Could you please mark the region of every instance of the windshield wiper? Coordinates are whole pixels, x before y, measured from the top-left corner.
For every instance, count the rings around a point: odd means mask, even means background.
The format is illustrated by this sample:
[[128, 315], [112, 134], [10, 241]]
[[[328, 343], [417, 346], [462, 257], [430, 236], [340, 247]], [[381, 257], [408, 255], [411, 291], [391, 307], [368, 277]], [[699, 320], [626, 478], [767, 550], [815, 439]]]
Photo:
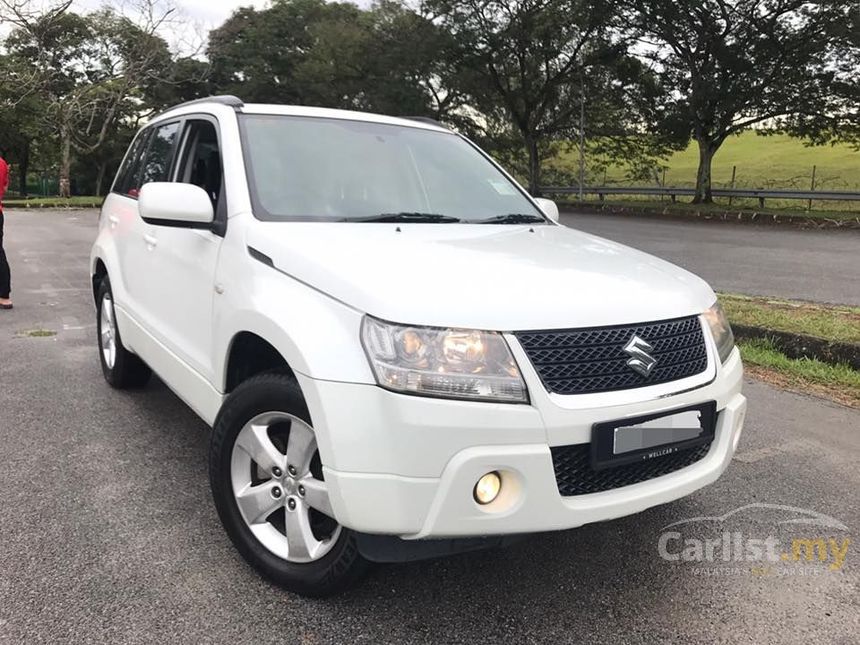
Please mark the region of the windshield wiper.
[[401, 212], [397, 213], [384, 213], [373, 216], [361, 218], [347, 218], [342, 221], [348, 222], [397, 222], [420, 223], [456, 223], [461, 221], [459, 218], [440, 214], [417, 212]]
[[512, 214], [501, 215], [479, 220], [473, 221], [469, 223], [484, 224], [515, 224], [538, 223], [546, 223], [545, 219], [539, 216], [531, 214], [512, 213]]

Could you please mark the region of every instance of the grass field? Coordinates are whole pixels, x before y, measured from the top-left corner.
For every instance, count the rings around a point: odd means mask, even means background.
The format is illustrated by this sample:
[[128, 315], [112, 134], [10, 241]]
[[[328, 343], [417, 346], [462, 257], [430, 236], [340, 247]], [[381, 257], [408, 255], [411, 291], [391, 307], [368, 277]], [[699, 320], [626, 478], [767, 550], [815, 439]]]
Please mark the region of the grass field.
[[747, 340], [738, 343], [745, 365], [746, 371], [775, 385], [802, 392], [821, 395], [849, 406], [860, 407], [860, 373], [845, 365], [834, 365], [811, 359], [790, 359], [774, 348], [772, 344], [765, 340]]
[[[715, 155], [712, 167], [713, 187], [731, 187], [732, 168], [736, 166], [735, 187], [808, 190], [811, 186], [813, 166], [816, 166], [816, 190], [860, 190], [860, 152], [846, 145], [806, 147], [802, 141], [783, 135], [764, 136], [748, 131], [736, 136], [730, 137]], [[659, 165], [666, 167], [665, 186], [694, 187], [698, 163], [698, 149], [694, 142], [687, 149], [672, 155]], [[660, 168], [655, 168], [653, 178], [649, 180], [630, 179], [627, 168], [621, 165], [611, 165], [604, 171], [590, 170], [586, 177], [586, 185], [657, 185], [663, 178]], [[546, 162], [548, 168], [556, 168], [575, 178], [578, 166], [578, 151], [573, 148]], [[819, 201], [813, 202], [813, 211], [860, 212], [860, 202]], [[768, 199], [766, 206], [770, 209], [803, 211], [808, 207], [805, 201]], [[733, 207], [760, 210], [756, 199], [733, 199]], [[659, 201], [659, 198], [640, 197], [630, 198], [636, 202]], [[714, 200], [723, 207], [727, 205], [727, 199]]]
[[[731, 323], [790, 333], [803, 334], [826, 340], [860, 345], [860, 307], [821, 305], [803, 302], [720, 293], [720, 300]], [[793, 359], [782, 353], [772, 339], [742, 339], [738, 343], [747, 368], [750, 373], [771, 383], [794, 390], [815, 393], [851, 406], [860, 407], [860, 373], [847, 364], [835, 364], [809, 358]]]
[[822, 305], [802, 302], [760, 297], [754, 297], [732, 294], [720, 294], [720, 301], [730, 321], [734, 323], [791, 333], [804, 334], [827, 340], [849, 343], [860, 345], [860, 308], [845, 306]]
[[[783, 135], [760, 136], [753, 132], [747, 131], [726, 141], [715, 156], [712, 168], [714, 186], [728, 187], [731, 181], [732, 167], [736, 166], [736, 187], [809, 189], [813, 165], [817, 166], [816, 171], [816, 186], [821, 189], [844, 190], [860, 189], [860, 153], [846, 145], [806, 147], [800, 140]], [[665, 178], [666, 185], [681, 186], [694, 186], [698, 162], [698, 150], [694, 142], [686, 150], [674, 154], [664, 163], [667, 168]], [[628, 180], [625, 167], [613, 166], [606, 171], [607, 184], [641, 183]], [[578, 162], [577, 150], [573, 149], [564, 153], [557, 159], [549, 162], [574, 172]], [[590, 173], [587, 183], [603, 183], [603, 173]]]

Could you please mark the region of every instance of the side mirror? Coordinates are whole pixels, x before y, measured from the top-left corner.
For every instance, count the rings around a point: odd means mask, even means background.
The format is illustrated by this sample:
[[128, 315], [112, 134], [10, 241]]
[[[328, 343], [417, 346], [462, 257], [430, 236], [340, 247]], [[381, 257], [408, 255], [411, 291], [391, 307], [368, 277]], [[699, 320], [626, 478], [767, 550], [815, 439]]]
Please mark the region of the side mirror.
[[550, 218], [554, 222], [559, 223], [559, 210], [557, 204], [552, 200], [544, 198], [535, 198], [535, 201], [545, 215]]
[[152, 182], [144, 185], [140, 190], [138, 198], [139, 215], [149, 224], [158, 225], [209, 229], [214, 221], [214, 211], [211, 199], [203, 189], [195, 185], [182, 183], [162, 182]]

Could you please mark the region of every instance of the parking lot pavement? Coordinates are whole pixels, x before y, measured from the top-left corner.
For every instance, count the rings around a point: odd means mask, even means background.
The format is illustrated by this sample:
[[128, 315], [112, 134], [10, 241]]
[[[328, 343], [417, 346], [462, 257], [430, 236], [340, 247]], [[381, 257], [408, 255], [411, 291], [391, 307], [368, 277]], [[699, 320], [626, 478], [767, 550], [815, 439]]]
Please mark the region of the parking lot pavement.
[[[95, 221], [91, 213], [11, 215], [6, 225], [17, 307], [0, 318], [0, 642], [147, 643], [186, 642], [276, 643], [717, 642], [855, 643], [860, 632], [860, 564], [855, 545], [860, 524], [860, 412], [748, 381], [749, 408], [747, 427], [734, 463], [719, 482], [682, 500], [631, 517], [564, 532], [533, 536], [510, 548], [426, 562], [378, 567], [362, 587], [335, 599], [315, 602], [281, 591], [260, 579], [237, 555], [220, 526], [210, 498], [207, 479], [208, 428], [157, 380], [137, 394], [111, 391], [102, 381], [96, 354], [91, 296], [87, 283], [86, 259]], [[703, 562], [667, 561], [659, 556], [658, 543], [666, 525], [693, 517], [722, 515], [744, 505], [765, 503], [801, 508], [830, 516], [830, 524], [777, 524], [783, 512], [747, 509], [732, 527], [747, 534], [808, 537], [833, 536], [850, 541], [842, 564], [778, 562], [763, 568], [745, 560]], [[28, 330], [56, 331], [55, 336], [28, 336]], [[689, 524], [666, 529], [686, 532]]]
[[860, 306], [860, 230], [804, 230], [773, 226], [676, 220], [573, 212], [562, 214], [562, 222], [566, 225], [623, 243], [669, 260], [703, 277], [716, 289], [722, 291]]

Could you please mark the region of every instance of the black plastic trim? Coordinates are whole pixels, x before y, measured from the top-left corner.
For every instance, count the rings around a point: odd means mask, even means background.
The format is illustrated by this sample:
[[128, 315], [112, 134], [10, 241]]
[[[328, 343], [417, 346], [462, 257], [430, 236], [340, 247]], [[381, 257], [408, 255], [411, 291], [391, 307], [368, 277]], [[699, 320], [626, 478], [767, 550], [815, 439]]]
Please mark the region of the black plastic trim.
[[[591, 449], [591, 468], [596, 471], [635, 463], [671, 454], [704, 444], [711, 444], [715, 437], [717, 413], [715, 400], [703, 403], [657, 412], [646, 415], [594, 424], [592, 428]], [[635, 425], [689, 411], [701, 412], [700, 420], [702, 431], [698, 437], [687, 440], [633, 451], [619, 455], [613, 455], [614, 430], [620, 426]]]
[[437, 539], [405, 540], [393, 535], [380, 535], [356, 533], [356, 540], [359, 551], [366, 560], [379, 563], [404, 563], [505, 546], [522, 541], [527, 535], [517, 534], [481, 537], [473, 537]]
[[212, 230], [216, 222], [191, 222], [180, 220], [172, 220], [152, 218], [140, 218], [145, 222], [151, 225], [172, 228], [194, 229], [199, 230]]
[[251, 257], [267, 266], [274, 268], [274, 263], [271, 257], [268, 256], [254, 248], [250, 246], [247, 247], [248, 252]]

